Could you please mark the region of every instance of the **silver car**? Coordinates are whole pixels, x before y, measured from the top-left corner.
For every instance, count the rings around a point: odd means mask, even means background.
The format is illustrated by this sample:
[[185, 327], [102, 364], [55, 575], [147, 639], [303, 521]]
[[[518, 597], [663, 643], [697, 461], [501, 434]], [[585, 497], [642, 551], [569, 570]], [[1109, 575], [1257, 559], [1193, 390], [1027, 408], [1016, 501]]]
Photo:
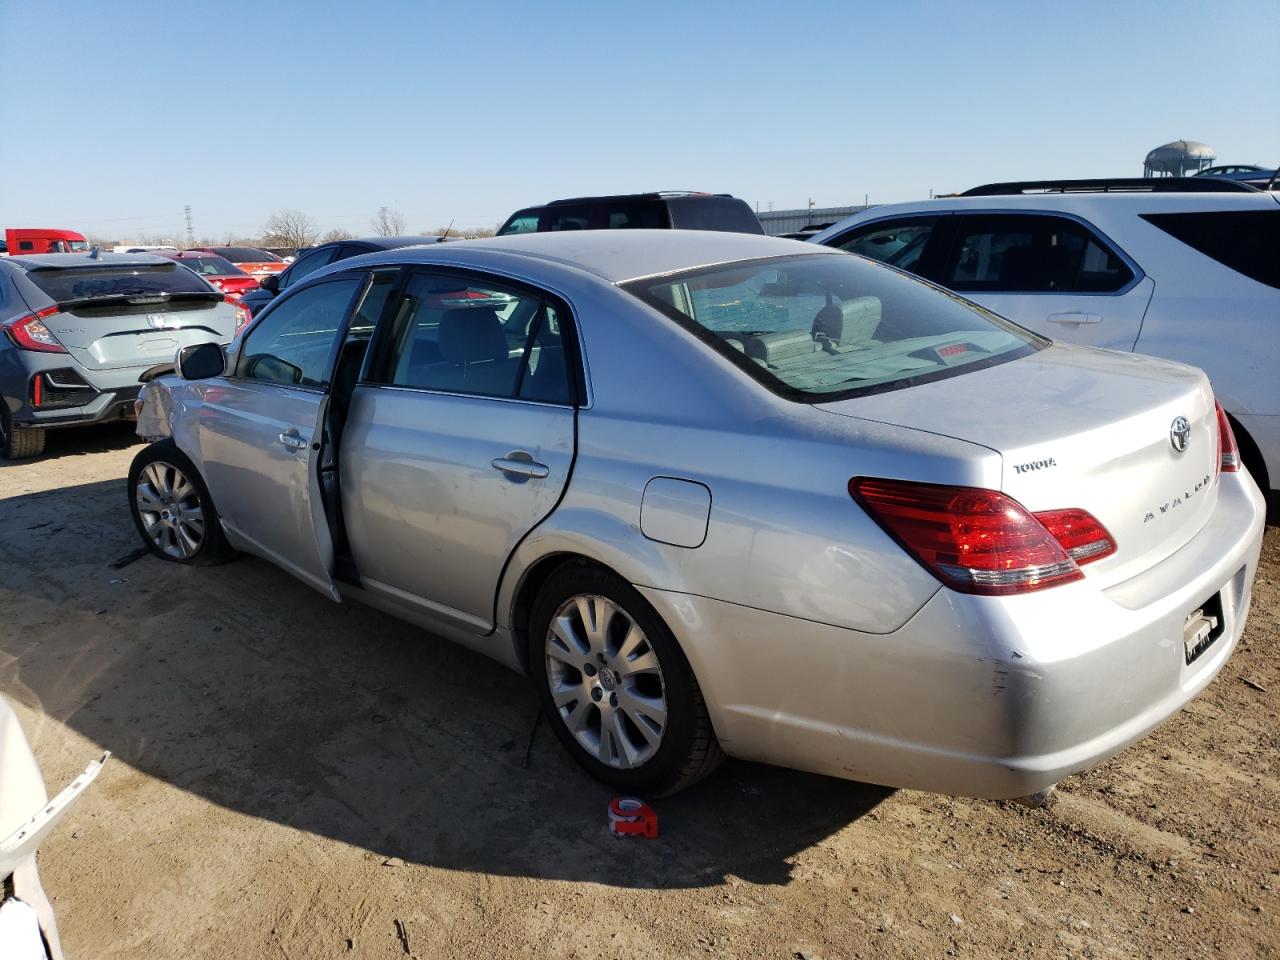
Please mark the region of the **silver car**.
[[638, 230], [539, 234], [391, 251], [344, 260], [283, 294], [230, 344], [184, 348], [177, 375], [150, 382], [140, 402], [139, 432], [153, 439], [129, 472], [129, 504], [145, 544], [166, 560], [202, 565], [247, 550], [280, 566], [334, 600], [355, 597], [529, 674], [560, 741], [586, 770], [627, 792], [670, 793], [712, 771], [724, 754], [876, 783], [993, 798], [1031, 795], [1114, 754], [1178, 710], [1222, 669], [1244, 627], [1263, 529], [1263, 507], [1203, 373], [1176, 363], [1050, 342], [938, 288], [883, 265], [811, 244], [748, 235]]

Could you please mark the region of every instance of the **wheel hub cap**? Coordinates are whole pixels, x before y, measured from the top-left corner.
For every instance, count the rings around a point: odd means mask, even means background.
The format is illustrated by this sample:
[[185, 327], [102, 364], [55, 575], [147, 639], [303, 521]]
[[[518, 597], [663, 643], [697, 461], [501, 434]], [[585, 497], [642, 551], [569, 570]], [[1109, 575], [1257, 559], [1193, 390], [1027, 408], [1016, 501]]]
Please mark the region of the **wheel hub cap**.
[[202, 503], [195, 487], [179, 468], [161, 461], [155, 461], [143, 469], [135, 488], [135, 501], [146, 535], [161, 552], [176, 559], [188, 559], [198, 552], [203, 542], [205, 531], [205, 520]]
[[606, 765], [621, 769], [636, 768], [651, 759], [661, 744], [667, 724], [665, 685], [657, 656], [643, 630], [626, 611], [609, 598], [597, 595], [580, 595], [567, 599], [552, 619], [545, 642], [547, 676], [553, 702], [563, 722], [583, 749]]

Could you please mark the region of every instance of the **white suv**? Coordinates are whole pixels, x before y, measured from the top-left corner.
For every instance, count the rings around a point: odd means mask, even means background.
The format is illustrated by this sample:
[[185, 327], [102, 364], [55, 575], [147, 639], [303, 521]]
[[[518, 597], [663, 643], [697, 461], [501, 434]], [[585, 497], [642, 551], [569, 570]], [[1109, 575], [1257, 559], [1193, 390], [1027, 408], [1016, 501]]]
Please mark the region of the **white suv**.
[[[835, 224], [811, 239], [908, 270], [948, 288], [1050, 339], [1166, 357], [1201, 367], [1210, 375], [1218, 398], [1231, 417], [1246, 464], [1263, 490], [1280, 488], [1280, 197], [1234, 184], [1207, 186], [1205, 181], [1068, 181], [989, 185], [958, 196], [875, 207]], [[1063, 397], [1064, 402], [1088, 404], [1089, 396]]]

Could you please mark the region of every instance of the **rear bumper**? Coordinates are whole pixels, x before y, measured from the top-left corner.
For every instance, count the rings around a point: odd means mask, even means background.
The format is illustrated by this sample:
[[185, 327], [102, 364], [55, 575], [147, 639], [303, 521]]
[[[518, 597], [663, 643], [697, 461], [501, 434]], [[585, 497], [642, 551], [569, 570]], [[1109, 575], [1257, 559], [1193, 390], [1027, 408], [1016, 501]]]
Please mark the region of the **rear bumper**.
[[[680, 639], [706, 696], [715, 729], [726, 751], [735, 756], [875, 783], [977, 797], [1004, 798], [1028, 795], [1110, 758], [1176, 712], [1210, 682], [1226, 662], [1244, 628], [1263, 532], [1264, 502], [1255, 484], [1242, 473], [1224, 475], [1214, 516], [1193, 540], [1157, 566], [1104, 592], [1088, 580], [1018, 597], [973, 597], [940, 589], [907, 624], [890, 634], [867, 634], [684, 594], [640, 588]], [[1184, 660], [1183, 635], [1187, 615], [1217, 594], [1222, 598], [1223, 634], [1189, 666]]]
[[[26, 355], [22, 363], [6, 369], [3, 380], [5, 397], [12, 423], [19, 426], [53, 428], [128, 419], [134, 417], [134, 403], [141, 386], [137, 378], [149, 367], [143, 366], [104, 370], [89, 370], [64, 354]], [[40, 378], [42, 404], [35, 406], [33, 382]], [[59, 386], [67, 383], [78, 384], [70, 390]]]

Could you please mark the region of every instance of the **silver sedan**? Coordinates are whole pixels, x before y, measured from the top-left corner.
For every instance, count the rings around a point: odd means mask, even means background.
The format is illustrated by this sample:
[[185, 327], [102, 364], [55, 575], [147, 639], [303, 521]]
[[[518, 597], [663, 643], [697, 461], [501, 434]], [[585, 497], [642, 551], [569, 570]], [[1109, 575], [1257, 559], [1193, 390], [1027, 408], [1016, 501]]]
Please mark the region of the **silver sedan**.
[[182, 349], [177, 374], [148, 383], [139, 405], [139, 432], [152, 439], [129, 473], [129, 503], [144, 543], [165, 560], [212, 564], [242, 550], [268, 559], [335, 600], [355, 597], [529, 674], [560, 741], [586, 770], [626, 792], [670, 793], [711, 772], [725, 754], [888, 785], [997, 798], [1033, 794], [1114, 754], [1177, 711], [1221, 670], [1245, 626], [1265, 511], [1203, 373], [1180, 364], [1052, 343], [936, 287], [882, 265], [814, 245], [743, 235], [672, 231], [582, 231], [399, 249], [337, 263], [283, 294], [225, 349], [211, 343]]

